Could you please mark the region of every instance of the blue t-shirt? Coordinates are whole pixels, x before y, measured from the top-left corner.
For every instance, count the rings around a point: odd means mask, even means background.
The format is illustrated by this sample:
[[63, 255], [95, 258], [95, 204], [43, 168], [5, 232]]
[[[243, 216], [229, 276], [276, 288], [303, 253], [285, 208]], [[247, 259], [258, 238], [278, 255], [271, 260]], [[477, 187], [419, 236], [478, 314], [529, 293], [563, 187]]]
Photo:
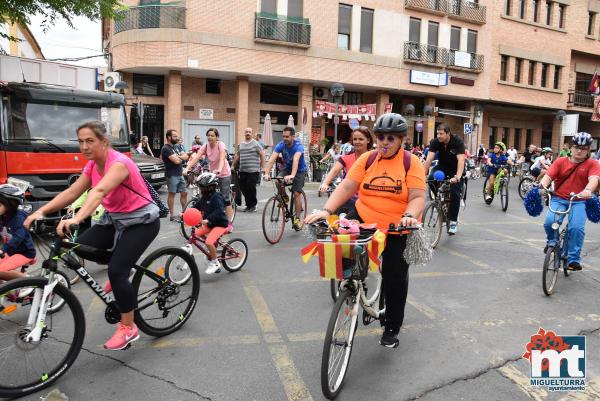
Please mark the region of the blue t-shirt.
[[506, 165], [508, 160], [507, 156], [505, 154], [501, 154], [499, 157], [496, 153], [491, 153], [487, 156], [491, 159], [490, 160], [494, 167], [497, 167], [502, 165]]
[[304, 149], [302, 145], [299, 140], [294, 140], [294, 141], [291, 147], [287, 147], [283, 141], [282, 141], [275, 146], [274, 151], [281, 154], [284, 159], [285, 170], [292, 171], [293, 157], [295, 153], [300, 152], [301, 156], [298, 163], [298, 172], [306, 172], [306, 165], [304, 157]]

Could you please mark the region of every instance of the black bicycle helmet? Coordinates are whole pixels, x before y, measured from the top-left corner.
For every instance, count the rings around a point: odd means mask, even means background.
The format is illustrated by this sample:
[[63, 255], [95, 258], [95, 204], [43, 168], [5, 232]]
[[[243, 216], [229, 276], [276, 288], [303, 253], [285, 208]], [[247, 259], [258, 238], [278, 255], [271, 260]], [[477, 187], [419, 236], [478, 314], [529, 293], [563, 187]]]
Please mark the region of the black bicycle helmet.
[[8, 199], [19, 204], [23, 204], [24, 198], [24, 192], [18, 187], [11, 184], [2, 184], [0, 187], [0, 197]]
[[380, 133], [396, 133], [403, 134], [403, 136], [407, 134], [408, 125], [405, 118], [400, 115], [396, 113], [388, 113], [382, 115], [378, 117], [374, 125], [373, 131], [377, 134]]
[[216, 187], [218, 184], [218, 177], [213, 173], [205, 172], [200, 175], [196, 180], [197, 185], [200, 187], [212, 187], [212, 186]]

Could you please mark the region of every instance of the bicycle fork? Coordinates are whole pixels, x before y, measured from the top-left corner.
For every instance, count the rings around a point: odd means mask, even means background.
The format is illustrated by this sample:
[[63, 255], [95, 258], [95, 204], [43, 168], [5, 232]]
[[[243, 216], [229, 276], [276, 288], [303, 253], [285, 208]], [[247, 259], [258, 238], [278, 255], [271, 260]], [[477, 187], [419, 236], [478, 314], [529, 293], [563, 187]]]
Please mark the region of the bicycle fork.
[[33, 330], [25, 337], [24, 342], [30, 343], [31, 342], [39, 342], [45, 327], [45, 320], [47, 312], [47, 304], [49, 296], [53, 293], [55, 287], [59, 281], [54, 279], [54, 274], [51, 274], [48, 284], [45, 285], [43, 289], [37, 288], [34, 291], [31, 310], [28, 318], [27, 327], [33, 327]]

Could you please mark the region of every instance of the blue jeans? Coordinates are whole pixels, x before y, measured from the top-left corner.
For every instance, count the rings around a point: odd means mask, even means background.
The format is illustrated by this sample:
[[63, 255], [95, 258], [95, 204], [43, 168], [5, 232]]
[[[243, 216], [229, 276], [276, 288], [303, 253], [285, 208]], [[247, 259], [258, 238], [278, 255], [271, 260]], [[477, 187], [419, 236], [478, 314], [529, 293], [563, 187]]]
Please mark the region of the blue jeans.
[[[585, 202], [581, 201], [577, 201], [573, 203], [569, 217], [568, 228], [568, 242], [567, 247], [568, 259], [568, 263], [576, 262], [580, 264], [580, 254], [582, 249], [585, 236], [585, 225], [587, 218], [585, 207]], [[547, 235], [547, 243], [550, 247], [556, 245], [556, 240], [554, 231], [551, 226], [556, 220], [560, 225], [566, 215], [556, 215], [548, 210], [544, 224], [544, 228]], [[555, 210], [567, 210], [569, 203], [568, 199], [552, 198], [551, 207]]]

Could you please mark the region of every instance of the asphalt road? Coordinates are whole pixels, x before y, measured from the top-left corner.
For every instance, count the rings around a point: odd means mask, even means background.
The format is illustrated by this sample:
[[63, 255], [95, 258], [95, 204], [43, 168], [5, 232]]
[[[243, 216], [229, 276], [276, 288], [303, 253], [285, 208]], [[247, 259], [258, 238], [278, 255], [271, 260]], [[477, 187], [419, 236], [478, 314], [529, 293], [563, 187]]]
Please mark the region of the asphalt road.
[[[584, 255], [585, 269], [566, 278], [560, 275], [556, 293], [551, 297], [544, 296], [541, 286], [544, 238], [541, 218], [527, 217], [516, 191], [516, 181], [511, 182], [511, 197], [508, 212], [503, 214], [497, 201], [490, 206], [483, 205], [480, 179], [471, 185], [466, 208], [461, 213], [458, 236], [448, 237], [445, 233], [430, 265], [412, 268], [405, 322], [397, 349], [382, 348], [378, 343], [381, 332], [377, 324], [359, 327], [344, 388], [338, 399], [347, 401], [382, 400], [592, 400], [600, 398], [600, 290], [600, 226], [588, 223]], [[304, 266], [298, 252], [308, 239], [288, 228], [281, 243], [273, 246], [264, 241], [260, 224], [262, 206], [272, 191], [269, 183], [260, 188], [259, 213], [237, 215], [233, 236], [245, 239], [251, 249], [247, 263], [240, 272], [205, 276], [202, 255], [195, 255], [202, 272], [200, 299], [193, 316], [181, 331], [159, 340], [144, 335], [129, 351], [107, 352], [101, 346], [115, 329], [104, 321], [102, 305], [81, 282], [74, 287], [86, 311], [87, 330], [84, 348], [74, 366], [55, 386], [72, 400], [205, 400], [284, 401], [323, 400], [320, 385], [320, 368], [324, 334], [333, 304], [329, 294], [329, 283], [319, 277], [316, 259]], [[529, 362], [521, 358], [527, 343], [540, 327], [565, 335], [587, 334], [587, 391], [583, 393], [555, 393], [529, 387]], [[184, 243], [176, 225], [163, 220], [160, 235], [151, 248]], [[308, 184], [309, 210], [322, 206], [323, 198], [316, 197], [315, 186]], [[102, 283], [106, 275], [100, 266], [90, 268]], [[39, 400], [49, 389], [22, 399]]]

